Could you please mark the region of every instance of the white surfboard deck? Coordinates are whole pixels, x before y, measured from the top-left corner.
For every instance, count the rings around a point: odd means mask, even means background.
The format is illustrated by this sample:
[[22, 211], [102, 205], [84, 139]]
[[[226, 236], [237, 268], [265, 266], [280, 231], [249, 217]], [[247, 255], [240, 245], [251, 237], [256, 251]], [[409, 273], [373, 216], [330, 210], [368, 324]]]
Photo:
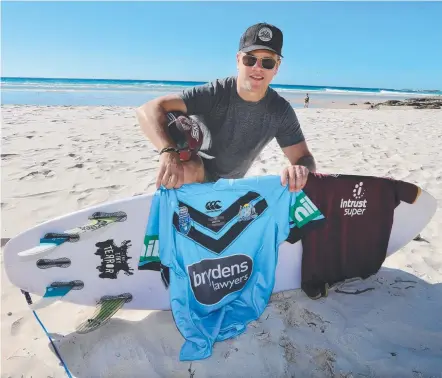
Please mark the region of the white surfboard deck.
[[[91, 207], [56, 218], [31, 228], [11, 239], [4, 247], [4, 264], [7, 275], [12, 284], [25, 291], [40, 296], [45, 294], [47, 286], [54, 282], [83, 281], [84, 288], [69, 291], [61, 300], [82, 305], [95, 306], [101, 297], [128, 293], [132, 294], [132, 300], [124, 305], [124, 309], [170, 310], [169, 294], [161, 279], [160, 271], [138, 270], [139, 256], [145, 252], [144, 239], [153, 194], [145, 194]], [[395, 209], [394, 220], [388, 247], [387, 256], [398, 251], [420, 233], [434, 215], [437, 206], [436, 199], [423, 189], [414, 204], [402, 203]], [[61, 233], [66, 230], [70, 230], [87, 223], [89, 215], [98, 212], [115, 212], [124, 211], [127, 215], [127, 219], [90, 232], [80, 233], [80, 240], [73, 242], [65, 242], [41, 256], [30, 256], [20, 257], [18, 253], [38, 246], [41, 238], [47, 233]], [[276, 280], [273, 293], [301, 288], [302, 241], [295, 244], [284, 243], [280, 245], [276, 275]], [[129, 271], [120, 270], [116, 275], [116, 279], [99, 277], [102, 260], [97, 251], [96, 243], [112, 239], [117, 247], [126, 245]], [[58, 261], [65, 267], [49, 267], [40, 261], [38, 268], [37, 261], [45, 259], [55, 260], [64, 258]]]

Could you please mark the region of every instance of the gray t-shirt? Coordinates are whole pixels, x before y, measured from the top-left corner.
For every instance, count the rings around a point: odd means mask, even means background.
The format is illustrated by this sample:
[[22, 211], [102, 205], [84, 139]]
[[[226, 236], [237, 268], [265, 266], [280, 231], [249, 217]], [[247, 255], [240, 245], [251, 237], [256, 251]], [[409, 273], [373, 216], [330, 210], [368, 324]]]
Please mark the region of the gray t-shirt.
[[286, 147], [304, 141], [304, 136], [294, 110], [290, 103], [269, 87], [265, 97], [257, 102], [249, 102], [244, 100], [238, 95], [236, 87], [236, 77], [228, 77], [183, 90], [181, 97], [187, 106], [187, 115], [198, 115], [210, 131], [212, 139], [212, 145], [207, 153], [215, 157], [215, 159], [203, 159], [206, 171], [213, 180], [220, 178], [242, 178], [265, 146], [275, 137], [280, 147]]

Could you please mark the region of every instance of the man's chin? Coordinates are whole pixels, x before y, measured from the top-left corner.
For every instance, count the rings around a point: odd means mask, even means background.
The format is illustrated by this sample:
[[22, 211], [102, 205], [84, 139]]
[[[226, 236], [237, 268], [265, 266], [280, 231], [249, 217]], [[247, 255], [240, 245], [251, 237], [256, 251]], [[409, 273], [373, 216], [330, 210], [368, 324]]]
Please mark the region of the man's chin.
[[252, 92], [259, 92], [265, 86], [264, 81], [258, 81], [250, 79], [244, 81], [244, 88], [249, 91]]

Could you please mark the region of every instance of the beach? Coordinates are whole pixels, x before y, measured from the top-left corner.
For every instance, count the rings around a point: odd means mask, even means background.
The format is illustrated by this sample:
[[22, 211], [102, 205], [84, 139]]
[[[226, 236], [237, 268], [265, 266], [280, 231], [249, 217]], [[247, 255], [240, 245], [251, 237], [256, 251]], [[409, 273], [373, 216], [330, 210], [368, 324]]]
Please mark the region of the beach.
[[[215, 344], [212, 357], [202, 361], [179, 362], [179, 353], [183, 340], [176, 327], [171, 312], [121, 310], [101, 329], [86, 335], [76, 335], [75, 326], [86, 316], [87, 308], [66, 303], [58, 303], [39, 311], [39, 316], [50, 332], [68, 368], [75, 377], [348, 377], [388, 377], [413, 378], [442, 377], [442, 171], [440, 154], [442, 149], [442, 110], [407, 107], [384, 107], [370, 110], [365, 97], [330, 97], [308, 109], [302, 108], [303, 93], [290, 97], [320, 173], [388, 176], [417, 184], [438, 199], [438, 212], [421, 234], [422, 239], [413, 241], [385, 261], [383, 268], [373, 277], [345, 284], [346, 292], [373, 288], [358, 295], [348, 295], [331, 291], [327, 298], [312, 301], [300, 289], [274, 295], [261, 318], [250, 324], [246, 332], [239, 337]], [[159, 162], [157, 153], [141, 131], [136, 119], [134, 106], [48, 105], [19, 105], [7, 104], [2, 106], [1, 186], [2, 238], [10, 238], [43, 221], [96, 204], [154, 191], [156, 174]], [[2, 257], [1, 331], [2, 335], [1, 377], [66, 377], [65, 372], [42, 329], [35, 319], [19, 289], [10, 284], [4, 274]], [[260, 154], [246, 176], [276, 174], [289, 162], [273, 140]], [[390, 97], [375, 98], [384, 101]]]

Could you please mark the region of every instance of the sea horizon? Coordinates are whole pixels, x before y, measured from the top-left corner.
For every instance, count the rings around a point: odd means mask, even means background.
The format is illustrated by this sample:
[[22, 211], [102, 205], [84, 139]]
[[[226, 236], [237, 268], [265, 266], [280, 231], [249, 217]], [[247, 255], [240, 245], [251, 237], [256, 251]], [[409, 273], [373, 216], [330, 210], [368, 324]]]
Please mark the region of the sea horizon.
[[[1, 77], [1, 105], [102, 105], [135, 106], [166, 93], [180, 92], [186, 88], [207, 83], [207, 81], [187, 81], [165, 80], [86, 78], [61, 78], [39, 77], [5, 77]], [[309, 92], [310, 97], [330, 98], [331, 96], [343, 99], [350, 98], [369, 98], [375, 96], [379, 96], [383, 98], [395, 98], [402, 99], [407, 97], [436, 96], [442, 96], [442, 90], [432, 89], [416, 89], [406, 88], [402, 89], [371, 87], [359, 87], [339, 86], [271, 83], [271, 87], [285, 97], [289, 99], [298, 98]]]

